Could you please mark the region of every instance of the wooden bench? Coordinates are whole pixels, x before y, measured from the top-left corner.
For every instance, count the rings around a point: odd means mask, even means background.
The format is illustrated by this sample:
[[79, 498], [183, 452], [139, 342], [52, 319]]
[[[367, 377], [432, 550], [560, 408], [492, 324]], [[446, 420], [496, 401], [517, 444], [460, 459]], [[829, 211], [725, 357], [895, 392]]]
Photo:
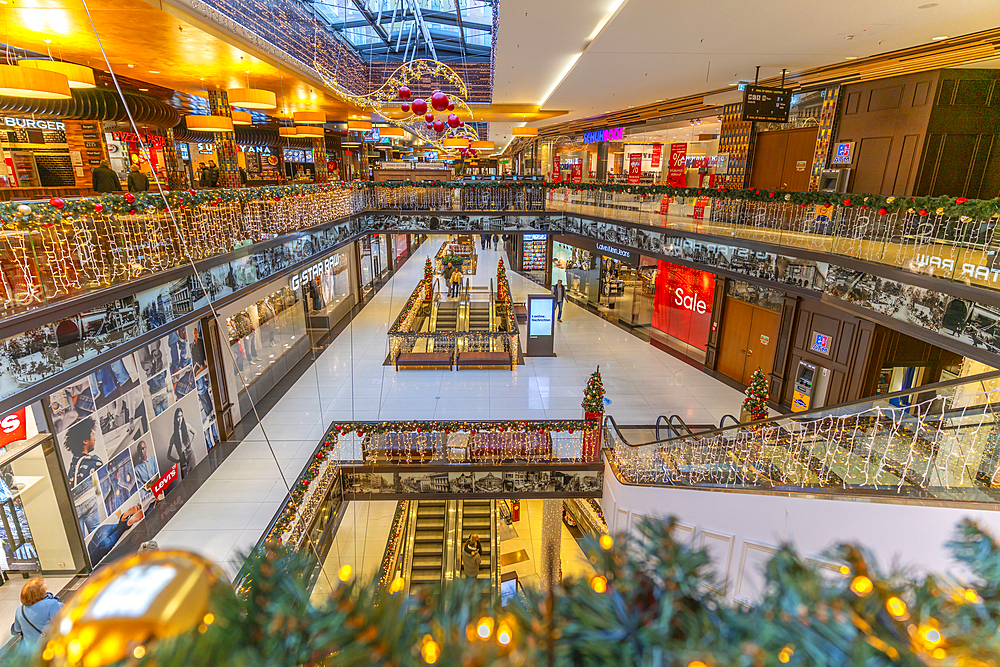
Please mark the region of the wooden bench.
[[395, 365], [397, 370], [418, 370], [439, 369], [446, 368], [451, 371], [452, 363], [451, 353], [446, 352], [412, 352], [398, 354]]
[[516, 302], [512, 304], [517, 322], [521, 324], [527, 324], [527, 309], [526, 305], [522, 302]]
[[511, 355], [507, 352], [462, 352], [458, 354], [457, 367], [459, 370], [464, 368], [475, 369], [485, 369], [502, 368], [506, 370], [513, 370]]

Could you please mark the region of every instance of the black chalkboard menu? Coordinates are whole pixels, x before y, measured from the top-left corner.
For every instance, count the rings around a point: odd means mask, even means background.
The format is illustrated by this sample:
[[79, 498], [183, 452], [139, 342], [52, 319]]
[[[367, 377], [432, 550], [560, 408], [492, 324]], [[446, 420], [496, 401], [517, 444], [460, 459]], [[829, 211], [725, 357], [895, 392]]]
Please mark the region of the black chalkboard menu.
[[788, 122], [792, 94], [790, 89], [768, 87], [753, 85], [747, 85], [745, 89], [742, 107], [742, 121], [761, 121]]

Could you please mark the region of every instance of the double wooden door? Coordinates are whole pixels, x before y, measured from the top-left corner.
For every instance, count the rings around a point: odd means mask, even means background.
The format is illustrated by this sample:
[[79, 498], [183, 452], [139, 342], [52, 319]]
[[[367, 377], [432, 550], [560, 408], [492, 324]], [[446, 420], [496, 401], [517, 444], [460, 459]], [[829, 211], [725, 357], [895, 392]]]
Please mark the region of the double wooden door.
[[776, 341], [780, 323], [780, 314], [727, 296], [725, 302], [725, 314], [719, 343], [717, 371], [748, 386], [753, 373], [758, 366], [766, 373], [771, 373], [774, 360]]

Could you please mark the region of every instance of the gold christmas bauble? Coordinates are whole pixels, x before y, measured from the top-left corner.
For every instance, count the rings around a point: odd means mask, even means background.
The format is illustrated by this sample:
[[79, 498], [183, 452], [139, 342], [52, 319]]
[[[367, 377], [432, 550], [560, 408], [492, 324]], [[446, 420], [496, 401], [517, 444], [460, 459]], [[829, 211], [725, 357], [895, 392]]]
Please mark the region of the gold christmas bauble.
[[235, 595], [226, 577], [214, 563], [192, 553], [181, 551], [153, 551], [123, 559], [101, 569], [82, 586], [53, 620], [42, 655], [44, 664], [56, 666], [102, 667], [130, 656], [139, 657], [147, 652], [150, 642], [178, 635], [214, 621], [213, 604], [216, 595]]
[[886, 201], [887, 204], [891, 204], [895, 201], [895, 197], [891, 196], [887, 198]]
[[944, 209], [943, 207], [939, 207], [935, 211], [937, 215], [943, 215], [944, 213]]

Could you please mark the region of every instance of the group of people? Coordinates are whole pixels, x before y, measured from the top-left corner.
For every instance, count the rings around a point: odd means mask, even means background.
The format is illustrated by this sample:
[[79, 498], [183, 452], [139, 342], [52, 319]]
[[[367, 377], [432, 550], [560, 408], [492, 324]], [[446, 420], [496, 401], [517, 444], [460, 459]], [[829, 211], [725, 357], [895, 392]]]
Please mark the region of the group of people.
[[[92, 170], [92, 189], [99, 193], [120, 192], [122, 188], [117, 172], [111, 169], [107, 160], [102, 160], [100, 165]], [[149, 191], [149, 178], [147, 174], [142, 172], [138, 164], [133, 163], [127, 179], [128, 192], [135, 194]]]
[[205, 163], [200, 164], [198, 170], [198, 185], [203, 188], [208, 187], [218, 187], [220, 176], [220, 171], [214, 160], [210, 159], [207, 164]]
[[481, 234], [480, 237], [481, 245], [481, 249], [490, 249], [499, 250], [500, 237], [496, 234]]
[[444, 268], [443, 273], [448, 289], [448, 297], [459, 297], [463, 274], [460, 268], [455, 268], [450, 261]]

